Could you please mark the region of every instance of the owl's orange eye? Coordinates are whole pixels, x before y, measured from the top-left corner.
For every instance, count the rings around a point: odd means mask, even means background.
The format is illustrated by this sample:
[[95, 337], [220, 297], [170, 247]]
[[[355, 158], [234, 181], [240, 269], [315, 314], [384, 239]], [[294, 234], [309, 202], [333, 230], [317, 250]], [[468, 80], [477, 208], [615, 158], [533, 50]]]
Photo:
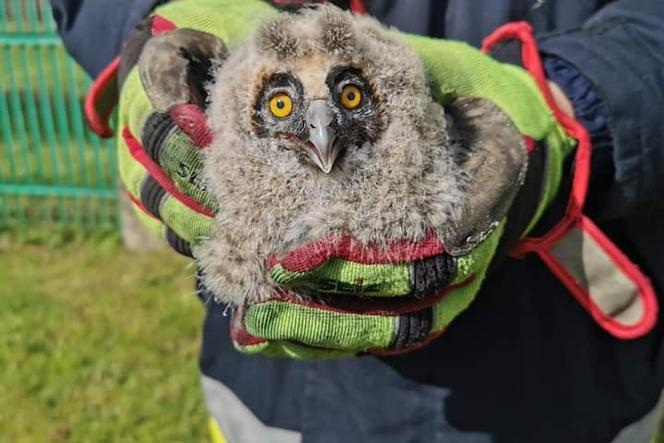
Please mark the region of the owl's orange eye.
[[287, 117], [291, 114], [293, 105], [292, 100], [287, 94], [282, 92], [276, 94], [270, 98], [269, 105], [270, 110], [273, 115], [278, 118], [283, 118]]
[[353, 85], [346, 85], [341, 92], [340, 101], [343, 107], [349, 110], [355, 109], [360, 105], [362, 98], [362, 94], [360, 90], [357, 86]]

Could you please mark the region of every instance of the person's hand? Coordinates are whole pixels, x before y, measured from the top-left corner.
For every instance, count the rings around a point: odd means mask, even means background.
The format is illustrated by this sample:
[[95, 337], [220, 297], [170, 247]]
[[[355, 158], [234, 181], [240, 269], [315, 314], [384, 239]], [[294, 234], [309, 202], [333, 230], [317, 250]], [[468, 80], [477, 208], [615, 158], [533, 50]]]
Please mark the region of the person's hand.
[[231, 43], [249, 33], [252, 27], [264, 17], [275, 12], [270, 6], [259, 0], [250, 0], [241, 2], [218, 0], [182, 0], [160, 7], [131, 33], [121, 53], [118, 80], [120, 86], [118, 142], [119, 164], [121, 177], [142, 221], [154, 231], [164, 236], [172, 247], [183, 254], [192, 256], [192, 247], [208, 237], [214, 225], [214, 215], [218, 208], [217, 203], [207, 195], [201, 172], [203, 165], [200, 153], [211, 141], [212, 137], [207, 128], [205, 110], [207, 93], [204, 83], [210, 79], [210, 69], [217, 63], [221, 63], [226, 54], [225, 43]]
[[[236, 347], [244, 352], [300, 358], [324, 358], [367, 353], [391, 354], [413, 350], [438, 336], [474, 300], [499, 245], [511, 245], [531, 231], [560, 188], [563, 160], [574, 149], [575, 141], [561, 126], [561, 113], [545, 83], [519, 67], [499, 63], [465, 44], [405, 35], [422, 58], [432, 80], [434, 94], [444, 104], [468, 143], [467, 173], [470, 178], [465, 226], [454, 226], [446, 238], [430, 238], [418, 245], [394, 245], [383, 250], [357, 247], [350, 238], [299, 249], [279, 259], [267, 260], [274, 283], [283, 290], [268, 300], [238, 307], [234, 313], [231, 333]], [[121, 72], [119, 151], [122, 178], [147, 224], [167, 234], [170, 243], [183, 253], [192, 254], [191, 245], [204, 241], [212, 230], [217, 203], [210, 199], [200, 179], [201, 160], [198, 153], [210, 142], [203, 114], [205, 95], [204, 83], [211, 63], [224, 58], [224, 42], [231, 44], [246, 35], [250, 28], [275, 10], [258, 0], [220, 6], [221, 0], [179, 0], [157, 10], [158, 20], [148, 23], [149, 34], [125, 49]], [[330, 295], [319, 303], [307, 301], [310, 293]], [[523, 181], [526, 164], [530, 171], [515, 205], [515, 197]], [[528, 157], [522, 135], [528, 139]], [[205, 34], [172, 27], [192, 29], [209, 33]], [[505, 114], [496, 113], [495, 103]], [[506, 114], [512, 122], [502, 120]]]
[[[143, 221], [157, 231], [165, 234], [171, 246], [185, 255], [195, 255], [195, 246], [205, 240], [214, 227], [213, 216], [218, 204], [208, 196], [200, 177], [202, 160], [199, 154], [211, 141], [205, 122], [205, 91], [202, 85], [212, 64], [224, 62], [225, 47], [220, 37], [223, 24], [205, 25], [210, 34], [181, 27], [177, 20], [192, 11], [186, 8], [178, 12], [166, 6], [136, 30], [123, 50], [119, 78], [121, 86], [118, 142], [121, 176]], [[439, 334], [454, 314], [464, 308], [481, 279], [476, 279], [472, 271], [492, 257], [485, 247], [457, 260], [444, 253], [436, 238], [405, 251], [365, 251], [371, 264], [340, 260], [341, 267], [336, 268], [331, 256], [322, 258], [323, 264], [306, 269], [288, 267], [298, 258], [295, 250], [280, 263], [273, 263], [270, 271], [276, 283], [299, 291], [368, 297], [374, 296], [387, 301], [385, 312], [378, 303], [369, 307], [378, 315], [367, 311], [345, 315], [332, 314], [327, 318], [311, 304], [303, 309], [299, 303], [268, 303], [247, 307], [246, 317], [241, 315], [243, 306], [237, 312], [233, 335], [239, 348], [246, 352], [264, 350], [266, 354], [311, 357], [352, 354], [369, 349], [404, 351]], [[270, 341], [268, 346], [242, 346], [245, 319], [250, 331], [262, 337], [270, 337], [259, 329], [265, 327], [288, 338], [281, 343]], [[306, 341], [293, 336], [294, 329], [274, 318], [275, 314], [283, 320], [295, 322], [299, 333], [312, 336], [312, 346], [337, 349], [331, 353], [326, 349], [322, 353], [303, 345]], [[441, 290], [449, 285], [467, 287], [442, 301]], [[390, 306], [390, 300], [403, 299], [403, 306]], [[487, 244], [493, 248], [498, 239], [496, 234]], [[186, 1], [172, 3], [185, 7]], [[393, 264], [398, 255], [402, 262]], [[434, 318], [434, 304], [439, 310]], [[232, 38], [224, 33], [227, 42]]]
[[[129, 38], [122, 51], [119, 80], [121, 86], [118, 140], [121, 176], [143, 222], [154, 231], [165, 237], [174, 248], [183, 254], [192, 255], [191, 245], [207, 238], [213, 226], [212, 217], [218, 205], [207, 194], [201, 178], [202, 161], [198, 152], [210, 142], [211, 137], [205, 125], [206, 90], [203, 85], [206, 81], [212, 64], [221, 61], [225, 55], [224, 41], [231, 42], [245, 37], [253, 26], [275, 12], [261, 0], [252, 0], [239, 5], [235, 2], [220, 3], [214, 0], [174, 2], [158, 9], [154, 15], [137, 27]], [[375, 286], [375, 291], [383, 291], [386, 281]], [[308, 286], [321, 284], [310, 282]]]
[[[432, 238], [421, 244], [402, 249], [397, 245], [389, 251], [366, 250], [355, 245], [351, 239], [342, 239], [331, 243], [321, 242], [299, 248], [282, 259], [268, 262], [274, 282], [293, 290], [279, 293], [267, 300], [242, 306], [233, 314], [232, 335], [236, 347], [244, 352], [300, 358], [327, 358], [365, 353], [388, 354], [405, 352], [421, 346], [441, 334], [460, 313], [470, 305], [481, 286], [501, 239], [510, 247], [533, 228], [560, 188], [563, 161], [577, 143], [558, 122], [560, 111], [547, 102], [547, 91], [525, 70], [518, 66], [501, 63], [463, 43], [410, 36], [405, 36], [422, 58], [433, 83], [433, 93], [445, 104], [456, 126], [467, 132], [458, 136], [468, 139], [468, 159], [465, 166], [470, 179], [464, 226], [455, 226], [447, 238]], [[532, 163], [517, 209], [513, 213], [515, 196], [524, 180], [524, 165]], [[297, 295], [303, 293], [328, 294], [320, 303]], [[508, 115], [512, 122], [502, 120], [492, 103]], [[521, 136], [528, 139], [528, 155]]]

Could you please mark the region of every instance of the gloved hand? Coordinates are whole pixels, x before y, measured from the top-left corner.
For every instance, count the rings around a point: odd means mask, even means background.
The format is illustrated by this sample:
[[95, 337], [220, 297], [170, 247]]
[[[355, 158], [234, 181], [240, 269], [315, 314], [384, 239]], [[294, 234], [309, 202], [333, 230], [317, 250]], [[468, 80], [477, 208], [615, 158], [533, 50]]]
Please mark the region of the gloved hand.
[[261, 0], [246, 0], [242, 2], [219, 0], [179, 0], [158, 8], [154, 15], [138, 26], [129, 37], [121, 53], [118, 81], [120, 85], [118, 142], [119, 164], [122, 179], [142, 221], [155, 232], [166, 237], [170, 245], [179, 252], [191, 256], [193, 246], [208, 237], [213, 227], [213, 217], [218, 208], [217, 203], [207, 195], [200, 172], [202, 165], [200, 151], [210, 143], [211, 137], [206, 124], [205, 110], [207, 93], [203, 84], [209, 80], [210, 67], [226, 56], [226, 46], [247, 35], [252, 26], [276, 11]]
[[[506, 140], [491, 144], [495, 134], [488, 133], [481, 120], [494, 116], [493, 111], [472, 100], [452, 101], [458, 97], [482, 97], [502, 107], [522, 134], [546, 144], [547, 168], [537, 185], [542, 187], [527, 228], [518, 233], [523, 236], [533, 226], [558, 190], [562, 160], [575, 144], [560, 127], [530, 75], [518, 67], [500, 64], [465, 44], [415, 37], [407, 37], [422, 57], [439, 95], [462, 125], [481, 136], [482, 145], [490, 149], [469, 150], [468, 167], [472, 197], [467, 206], [467, 224], [450, 231], [456, 234], [444, 239], [431, 238], [419, 245], [397, 245], [386, 251], [359, 248], [350, 238], [318, 249], [318, 255], [303, 247], [278, 260], [268, 262], [274, 282], [293, 289], [266, 301], [238, 307], [234, 313], [232, 335], [235, 344], [242, 352], [305, 358], [324, 358], [368, 352], [388, 354], [406, 351], [421, 346], [442, 333], [452, 320], [471, 303], [480, 287], [504, 231], [506, 214], [524, 176], [525, 148], [508, 121], [504, 123]], [[148, 225], [165, 232], [171, 244], [182, 253], [192, 254], [190, 245], [204, 240], [212, 229], [216, 203], [209, 198], [197, 172], [202, 168], [199, 151], [210, 142], [203, 114], [205, 90], [199, 86], [205, 81], [210, 59], [223, 59], [226, 48], [219, 41], [185, 30], [169, 31], [172, 27], [200, 29], [231, 45], [273, 10], [260, 1], [230, 2], [224, 9], [221, 0], [181, 0], [157, 9], [158, 20], [153, 18], [125, 48], [121, 68], [119, 155], [122, 177]], [[297, 293], [333, 294], [323, 303], [306, 302]]]
[[[229, 32], [224, 8], [210, 10], [201, 2], [180, 1], [158, 9], [156, 14], [136, 29], [122, 52], [119, 80], [121, 86], [118, 142], [121, 176], [144, 223], [157, 232], [164, 233], [172, 247], [185, 255], [193, 255], [192, 247], [206, 238], [213, 228], [213, 213], [218, 210], [217, 203], [209, 197], [200, 178], [202, 163], [199, 153], [211, 142], [205, 123], [205, 92], [202, 86], [213, 60], [222, 61], [225, 55], [224, 41], [229, 43], [249, 32], [253, 24], [262, 21], [254, 16], [251, 21], [242, 15], [253, 13], [254, 7], [265, 16], [273, 12], [261, 2], [230, 11], [235, 28]], [[434, 295], [453, 278], [456, 268], [448, 256], [439, 254], [441, 247], [433, 239], [429, 244], [420, 245], [412, 254], [420, 253], [422, 259], [414, 263], [404, 263], [394, 266], [354, 266], [349, 274], [348, 268], [341, 275], [327, 274], [333, 265], [330, 261], [312, 273], [289, 273], [286, 267], [275, 266], [272, 272], [277, 283], [314, 291], [399, 297], [411, 295], [417, 298]], [[408, 348], [419, 336], [412, 327], [400, 339], [399, 347]], [[341, 337], [335, 346], [349, 347], [353, 353], [359, 344], [347, 343], [348, 337]], [[373, 327], [363, 316], [358, 318], [364, 329]], [[419, 335], [428, 333], [430, 322], [426, 319]], [[344, 328], [343, 321], [329, 326], [340, 332]], [[189, 27], [212, 33], [189, 32]], [[344, 279], [353, 279], [340, 291]], [[314, 325], [308, 330], [314, 334], [320, 329]], [[364, 281], [359, 287], [355, 284], [359, 278]], [[381, 321], [394, 322], [395, 318], [386, 318]], [[462, 280], [464, 265], [457, 279]], [[400, 270], [394, 275], [393, 268]]]
[[[362, 250], [349, 239], [333, 244], [306, 245], [283, 258], [269, 261], [273, 281], [293, 289], [293, 293], [278, 294], [268, 300], [243, 306], [234, 313], [232, 335], [235, 345], [244, 352], [300, 358], [326, 358], [366, 353], [389, 354], [407, 351], [423, 345], [442, 333], [457, 315], [470, 305], [479, 290], [505, 230], [517, 240], [531, 230], [555, 196], [560, 186], [563, 160], [575, 148], [576, 140], [567, 134], [559, 122], [560, 112], [553, 110], [533, 76], [521, 67], [501, 63], [463, 43], [404, 35], [421, 57], [433, 82], [433, 92], [448, 108], [458, 125], [470, 128], [477, 138], [466, 163], [471, 181], [464, 226], [455, 226], [449, 238], [433, 239], [406, 250], [397, 246], [391, 251]], [[531, 188], [519, 202], [521, 215], [507, 216], [524, 174], [522, 162], [526, 162], [525, 149], [506, 132], [495, 133], [497, 125], [482, 126], [496, 115], [479, 100], [456, 99], [460, 97], [477, 97], [495, 103], [508, 115], [520, 133], [528, 139], [529, 151], [545, 152], [546, 160], [531, 169], [527, 183]], [[335, 294], [322, 303], [296, 296], [298, 292]]]

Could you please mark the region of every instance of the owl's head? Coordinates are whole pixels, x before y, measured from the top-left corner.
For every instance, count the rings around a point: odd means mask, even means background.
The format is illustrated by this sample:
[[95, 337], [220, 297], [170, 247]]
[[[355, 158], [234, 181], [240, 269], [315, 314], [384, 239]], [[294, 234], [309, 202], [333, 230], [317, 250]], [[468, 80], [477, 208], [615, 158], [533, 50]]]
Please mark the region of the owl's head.
[[392, 38], [371, 18], [359, 18], [331, 6], [319, 6], [296, 14], [284, 15], [262, 26], [251, 41], [231, 55], [219, 71], [211, 92], [209, 113], [212, 130], [224, 137], [229, 131], [237, 129], [237, 137], [255, 139], [255, 146], [275, 161], [275, 156], [297, 158], [299, 163], [326, 174], [342, 164], [344, 156], [358, 156], [364, 146], [374, 144], [383, 134], [389, 122], [405, 113], [412, 119], [426, 110], [426, 82], [421, 64], [408, 48]]

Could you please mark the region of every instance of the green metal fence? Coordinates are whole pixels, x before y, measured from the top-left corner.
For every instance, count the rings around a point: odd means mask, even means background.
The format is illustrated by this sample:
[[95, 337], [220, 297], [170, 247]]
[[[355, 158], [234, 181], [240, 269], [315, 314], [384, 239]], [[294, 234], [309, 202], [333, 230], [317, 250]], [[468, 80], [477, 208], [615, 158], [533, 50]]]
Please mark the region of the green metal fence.
[[112, 141], [98, 139], [85, 125], [81, 104], [91, 81], [66, 54], [56, 32], [47, 0], [0, 0], [0, 228], [30, 226], [42, 223], [78, 228], [106, 228], [115, 226], [117, 221], [115, 182], [116, 174], [114, 147]]

